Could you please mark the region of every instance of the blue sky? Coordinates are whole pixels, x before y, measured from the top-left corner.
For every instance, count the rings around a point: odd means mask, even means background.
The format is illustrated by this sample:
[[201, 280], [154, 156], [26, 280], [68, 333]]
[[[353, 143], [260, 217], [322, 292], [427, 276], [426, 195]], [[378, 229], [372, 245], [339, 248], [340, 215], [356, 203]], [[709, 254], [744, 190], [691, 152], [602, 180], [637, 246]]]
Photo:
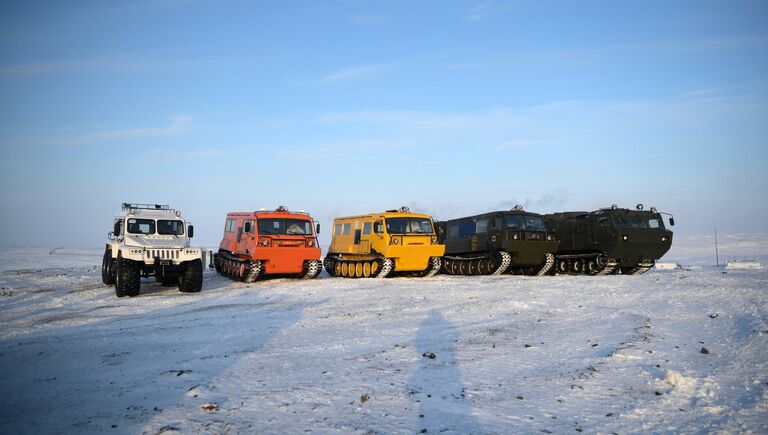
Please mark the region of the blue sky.
[[768, 174], [768, 3], [756, 1], [625, 2], [605, 1], [428, 2], [300, 1], [279, 2], [170, 0], [123, 2], [1, 2], [0, 11], [0, 245], [98, 245], [102, 240], [121, 201], [162, 202], [181, 208], [197, 227], [198, 243], [218, 244], [226, 212], [281, 205], [310, 210], [326, 229], [334, 215], [381, 210], [404, 205], [445, 219], [523, 204], [532, 211], [590, 210], [616, 203], [626, 207], [642, 202], [676, 214], [678, 234], [708, 234], [716, 224], [722, 232], [768, 232]]

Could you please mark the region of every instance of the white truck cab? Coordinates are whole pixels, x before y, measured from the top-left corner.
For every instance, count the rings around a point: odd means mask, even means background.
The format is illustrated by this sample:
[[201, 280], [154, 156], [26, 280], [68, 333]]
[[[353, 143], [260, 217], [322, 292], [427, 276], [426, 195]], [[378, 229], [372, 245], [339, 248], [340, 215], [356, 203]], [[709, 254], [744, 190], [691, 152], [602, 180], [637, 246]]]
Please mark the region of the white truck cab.
[[202, 273], [206, 252], [202, 248], [190, 247], [190, 240], [194, 234], [194, 227], [185, 221], [180, 211], [171, 208], [167, 205], [131, 203], [123, 203], [121, 212], [115, 214], [112, 231], [108, 233], [102, 267], [102, 279], [105, 285], [115, 285], [117, 297], [136, 296], [140, 293], [140, 278], [153, 276], [165, 286], [177, 286], [181, 292], [199, 292], [202, 287]]

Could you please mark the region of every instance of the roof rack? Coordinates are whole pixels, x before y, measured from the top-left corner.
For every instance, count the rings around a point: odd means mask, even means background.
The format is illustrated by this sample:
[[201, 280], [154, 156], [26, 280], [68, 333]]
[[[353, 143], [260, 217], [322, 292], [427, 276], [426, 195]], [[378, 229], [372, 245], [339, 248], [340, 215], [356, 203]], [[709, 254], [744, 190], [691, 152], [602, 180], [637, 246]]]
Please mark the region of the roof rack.
[[261, 208], [258, 210], [254, 212], [256, 213], [274, 213], [278, 212], [294, 214], [300, 214], [309, 216], [311, 215], [307, 212], [303, 210], [295, 211], [290, 210], [286, 207], [281, 205], [282, 206], [278, 206], [275, 210], [271, 211], [272, 210], [266, 210], [265, 208]]
[[122, 211], [139, 210], [143, 210], [162, 211], [171, 213], [175, 213], [177, 211], [169, 207], [169, 205], [154, 204], [134, 203], [126, 203], [128, 202], [122, 204]]

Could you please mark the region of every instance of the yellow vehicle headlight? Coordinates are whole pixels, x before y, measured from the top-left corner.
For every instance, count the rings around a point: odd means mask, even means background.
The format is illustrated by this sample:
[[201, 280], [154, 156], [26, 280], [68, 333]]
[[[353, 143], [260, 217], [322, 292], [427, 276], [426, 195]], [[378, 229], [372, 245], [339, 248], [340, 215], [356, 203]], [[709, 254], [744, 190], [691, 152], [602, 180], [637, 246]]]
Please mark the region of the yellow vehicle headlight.
[[391, 239], [391, 243], [396, 245], [400, 244], [401, 240], [401, 236], [392, 236]]
[[432, 236], [431, 239], [431, 243], [433, 244], [437, 244], [437, 236]]

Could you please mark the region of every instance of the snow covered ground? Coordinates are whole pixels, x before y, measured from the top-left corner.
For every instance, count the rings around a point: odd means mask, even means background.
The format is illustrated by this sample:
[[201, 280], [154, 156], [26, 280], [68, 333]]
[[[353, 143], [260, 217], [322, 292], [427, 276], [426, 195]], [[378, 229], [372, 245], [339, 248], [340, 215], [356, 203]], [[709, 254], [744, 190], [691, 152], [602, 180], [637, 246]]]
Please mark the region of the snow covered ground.
[[768, 432], [768, 270], [696, 270], [650, 271], [643, 276], [570, 277], [457, 277], [440, 275], [430, 279], [344, 280], [321, 275], [317, 280], [270, 279], [251, 284], [235, 283], [207, 271], [203, 292], [187, 295], [145, 280], [140, 297], [117, 299], [112, 288], [101, 285], [98, 251], [72, 250], [49, 255], [50, 249], [0, 249], [0, 433], [169, 433], [173, 432], [364, 433], [509, 433]]

